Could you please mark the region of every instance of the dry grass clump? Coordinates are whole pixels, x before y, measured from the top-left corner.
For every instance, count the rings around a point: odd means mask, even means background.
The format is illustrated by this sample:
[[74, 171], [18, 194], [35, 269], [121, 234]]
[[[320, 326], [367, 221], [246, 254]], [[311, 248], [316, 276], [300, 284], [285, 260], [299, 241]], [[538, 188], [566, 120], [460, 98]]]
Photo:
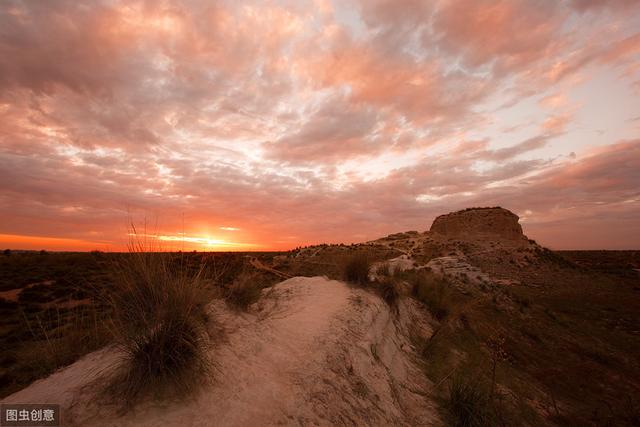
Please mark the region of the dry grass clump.
[[398, 300], [400, 296], [397, 281], [393, 277], [383, 276], [377, 282], [378, 289], [382, 298], [385, 302], [391, 306], [395, 305]]
[[442, 320], [447, 317], [451, 309], [452, 304], [451, 295], [451, 291], [448, 283], [431, 272], [425, 271], [418, 271], [411, 279], [412, 291], [414, 296], [425, 304], [433, 316], [438, 320]]
[[242, 272], [234, 280], [225, 293], [225, 301], [233, 307], [243, 310], [245, 310], [251, 305], [260, 299], [262, 287], [258, 280], [258, 275], [254, 273]]
[[207, 320], [206, 303], [208, 299], [201, 270], [190, 272], [182, 266], [171, 262], [169, 254], [148, 252], [140, 245], [136, 245], [129, 254], [124, 254], [116, 261], [114, 271], [114, 286], [105, 296], [105, 302], [111, 313], [112, 319], [111, 329], [115, 343], [123, 355], [122, 363], [117, 369], [106, 390], [107, 394], [128, 407], [143, 397], [151, 395], [156, 398], [182, 397], [196, 390], [208, 377], [210, 364], [207, 355], [209, 337], [206, 326]]
[[400, 296], [398, 278], [394, 271], [385, 263], [380, 264], [376, 269], [375, 274], [376, 277], [374, 281], [370, 280], [369, 273], [373, 265], [373, 257], [368, 253], [359, 252], [354, 254], [349, 258], [344, 266], [344, 279], [350, 283], [368, 288], [379, 294], [387, 304], [394, 307]]
[[448, 412], [450, 425], [457, 427], [480, 427], [497, 425], [495, 414], [493, 407], [490, 391], [483, 383], [469, 375], [458, 374], [454, 376], [449, 385], [448, 395], [446, 398], [446, 408]]
[[385, 302], [391, 306], [395, 306], [395, 305], [400, 297], [400, 283], [402, 280], [400, 272], [398, 269], [394, 269], [387, 263], [381, 263], [375, 270], [376, 279], [374, 284], [376, 289]]
[[369, 284], [369, 273], [372, 263], [371, 257], [365, 253], [356, 253], [347, 260], [344, 269], [344, 277], [347, 282], [363, 286]]
[[375, 272], [378, 277], [390, 277], [394, 276], [395, 270], [392, 270], [389, 264], [387, 263], [383, 263], [376, 268]]

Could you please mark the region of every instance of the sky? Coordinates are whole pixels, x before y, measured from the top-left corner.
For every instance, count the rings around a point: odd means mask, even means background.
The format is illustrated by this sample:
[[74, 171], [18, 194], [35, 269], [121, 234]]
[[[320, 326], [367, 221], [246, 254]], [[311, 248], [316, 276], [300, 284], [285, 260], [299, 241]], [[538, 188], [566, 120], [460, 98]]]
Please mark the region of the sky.
[[169, 250], [277, 250], [318, 243], [360, 242], [407, 230], [426, 231], [437, 215], [473, 206], [501, 206], [517, 214], [527, 236], [552, 249], [640, 249], [640, 3], [636, 0], [418, 0], [164, 1], [4, 1], [0, 2], [0, 248], [63, 250], [123, 250], [132, 228]]

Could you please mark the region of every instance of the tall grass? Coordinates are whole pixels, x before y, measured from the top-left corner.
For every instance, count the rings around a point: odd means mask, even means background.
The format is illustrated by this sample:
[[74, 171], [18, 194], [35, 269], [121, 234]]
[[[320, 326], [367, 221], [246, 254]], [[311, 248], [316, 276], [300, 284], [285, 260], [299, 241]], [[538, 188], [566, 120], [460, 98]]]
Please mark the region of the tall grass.
[[378, 291], [380, 292], [380, 295], [387, 304], [391, 306], [395, 305], [400, 297], [400, 293], [399, 291], [397, 282], [395, 278], [386, 276], [388, 277], [380, 277], [376, 282]]
[[399, 285], [399, 274], [386, 263], [382, 263], [375, 269], [375, 280], [370, 280], [369, 273], [373, 266], [373, 257], [368, 253], [359, 252], [349, 257], [344, 265], [343, 277], [347, 282], [361, 286], [377, 292], [388, 305], [397, 308], [396, 304], [400, 296]]
[[209, 377], [210, 365], [207, 355], [209, 337], [206, 326], [207, 320], [206, 304], [208, 300], [202, 268], [194, 272], [179, 263], [171, 262], [171, 254], [148, 251], [144, 243], [134, 242], [130, 247], [130, 253], [121, 255], [114, 263], [114, 286], [105, 293], [104, 300], [111, 313], [111, 329], [114, 341], [123, 356], [120, 364], [106, 389], [107, 394], [128, 406], [147, 396], [158, 398], [183, 397], [195, 391]]
[[245, 310], [260, 298], [262, 286], [260, 285], [258, 275], [254, 273], [243, 271], [236, 277], [224, 294], [226, 302], [233, 307], [241, 310]]
[[391, 268], [389, 264], [385, 262], [377, 267], [375, 271], [377, 277], [392, 277], [396, 271], [396, 270]]
[[452, 306], [450, 285], [444, 280], [438, 277], [431, 272], [425, 271], [418, 271], [411, 279], [412, 291], [414, 296], [425, 304], [433, 316], [438, 320], [442, 320], [448, 316]]
[[84, 355], [100, 348], [108, 343], [109, 335], [104, 321], [105, 317], [94, 305], [82, 305], [68, 310], [51, 309], [41, 313], [29, 316], [22, 312], [25, 325], [31, 334], [34, 341], [33, 345], [22, 348], [19, 353], [21, 366], [28, 367], [31, 376], [35, 378], [47, 375], [59, 368], [71, 364]]
[[344, 277], [347, 282], [363, 286], [369, 284], [369, 273], [372, 263], [371, 257], [365, 253], [356, 253], [347, 260], [344, 269]]
[[469, 375], [460, 373], [454, 376], [449, 386], [449, 392], [447, 397], [446, 406], [448, 412], [450, 424], [455, 427], [481, 427], [497, 425], [493, 404], [489, 390], [479, 379]]

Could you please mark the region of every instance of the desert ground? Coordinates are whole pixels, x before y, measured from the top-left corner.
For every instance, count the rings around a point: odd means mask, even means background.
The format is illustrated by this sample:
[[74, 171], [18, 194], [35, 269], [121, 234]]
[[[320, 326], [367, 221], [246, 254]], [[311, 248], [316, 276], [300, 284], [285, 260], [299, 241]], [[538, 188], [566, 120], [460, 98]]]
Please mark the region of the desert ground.
[[[190, 376], [172, 375], [186, 367], [176, 363], [162, 379], [147, 378], [131, 389], [131, 376], [125, 377], [126, 401], [107, 386], [132, 363], [130, 348], [123, 343], [121, 307], [103, 296], [122, 291], [122, 277], [112, 271], [121, 259], [138, 254], [21, 252], [7, 251], [0, 257], [1, 363], [0, 370], [2, 403], [58, 403], [62, 407], [63, 425], [224, 425], [461, 425], [640, 426], [640, 251], [550, 251], [525, 237], [515, 215], [503, 208], [474, 208], [439, 216], [427, 231], [405, 231], [360, 244], [322, 244], [280, 253], [148, 253], [143, 256], [162, 260], [163, 268], [176, 269], [198, 276], [200, 303], [187, 320], [199, 325], [197, 346], [207, 365]], [[146, 350], [163, 324], [135, 328], [135, 345]], [[181, 307], [180, 299], [165, 298], [163, 303]]]

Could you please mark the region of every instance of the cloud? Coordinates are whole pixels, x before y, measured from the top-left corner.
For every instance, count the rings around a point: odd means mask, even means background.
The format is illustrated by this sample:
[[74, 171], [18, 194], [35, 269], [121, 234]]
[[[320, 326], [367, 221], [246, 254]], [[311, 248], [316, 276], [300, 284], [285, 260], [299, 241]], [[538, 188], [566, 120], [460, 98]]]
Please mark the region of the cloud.
[[571, 120], [571, 115], [567, 114], [562, 114], [558, 115], [553, 115], [544, 120], [542, 126], [543, 130], [551, 134], [558, 134], [563, 132], [568, 124]]
[[118, 12], [98, 2], [92, 7], [84, 7], [78, 2], [62, 1], [51, 4], [36, 2], [2, 2], [0, 17], [0, 66], [0, 88], [6, 90], [12, 87], [25, 87], [38, 94], [52, 94], [59, 85], [77, 92], [108, 95], [110, 85], [118, 79], [123, 64], [127, 59], [133, 36], [129, 31], [118, 31]]
[[498, 161], [503, 161], [517, 156], [524, 153], [544, 147], [548, 142], [551, 136], [545, 135], [541, 136], [533, 137], [509, 147], [499, 149], [486, 152], [483, 158]]
[[281, 138], [263, 145], [271, 157], [291, 162], [300, 162], [318, 160], [333, 160], [352, 157], [359, 154], [371, 154], [382, 147], [372, 144], [369, 139], [374, 136], [376, 123], [378, 118], [375, 110], [368, 108], [359, 108], [347, 102], [341, 97], [335, 97], [326, 101], [315, 111], [309, 112], [304, 122], [292, 133], [283, 135]]
[[469, 2], [457, 0], [445, 1], [442, 8], [438, 10], [434, 19], [434, 26], [442, 41], [442, 45], [452, 54], [459, 55], [467, 66], [476, 67], [487, 65], [492, 66], [498, 73], [524, 69], [560, 48], [562, 42], [556, 38], [562, 19], [558, 2], [550, 0], [481, 1]]
[[596, 9], [603, 9], [610, 8], [608, 9], [627, 10], [638, 6], [636, 1], [632, 0], [571, 0], [570, 3], [572, 7], [581, 12]]
[[[634, 111], [637, 82], [638, 35], [631, 18], [632, 2], [513, 0], [466, 2], [451, 0], [437, 2], [376, 0], [341, 3], [313, 2], [155, 2], [117, 1], [3, 2], [0, 6], [0, 233], [11, 237], [2, 241], [88, 247], [96, 243], [118, 246], [131, 217], [158, 219], [164, 236], [178, 236], [184, 216], [187, 235], [214, 241], [232, 233], [234, 243], [281, 249], [318, 241], [357, 241], [404, 229], [426, 229], [436, 214], [474, 205], [501, 204], [518, 212], [531, 211], [526, 224], [554, 244], [559, 241], [542, 229], [545, 224], [577, 224], [573, 230], [588, 230], [587, 224], [613, 225], [612, 216], [624, 217], [627, 225], [637, 220], [637, 123], [622, 117], [615, 141], [584, 141], [588, 124], [573, 123], [594, 101], [575, 102], [576, 93], [590, 93], [589, 81], [604, 73], [629, 90], [629, 98], [610, 100]], [[579, 244], [578, 231], [565, 235]], [[615, 245], [630, 240], [617, 233]], [[590, 240], [605, 245], [603, 236]]]

